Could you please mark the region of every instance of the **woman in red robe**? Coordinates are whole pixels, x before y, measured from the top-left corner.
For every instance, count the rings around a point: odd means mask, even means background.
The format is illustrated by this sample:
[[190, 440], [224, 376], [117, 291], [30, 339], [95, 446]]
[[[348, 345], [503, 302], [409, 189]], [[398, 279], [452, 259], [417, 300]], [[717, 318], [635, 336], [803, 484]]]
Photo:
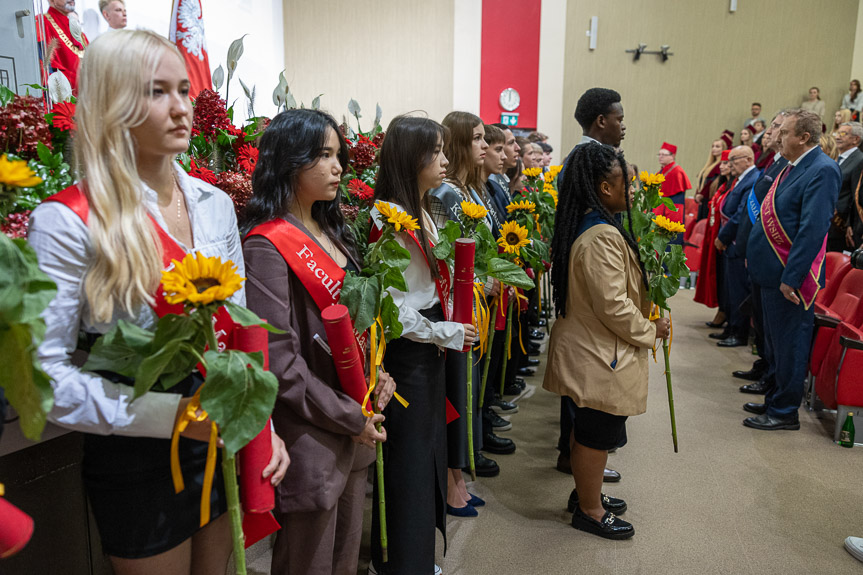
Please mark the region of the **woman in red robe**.
[[721, 208], [732, 186], [730, 177], [729, 150], [724, 150], [721, 155], [720, 168], [720, 176], [716, 181], [718, 186], [709, 203], [708, 222], [703, 241], [699, 271], [696, 282], [696, 289], [694, 300], [711, 308], [719, 307], [711, 327], [719, 327], [725, 320], [725, 312], [720, 298], [721, 272], [717, 251], [714, 244], [722, 224]]

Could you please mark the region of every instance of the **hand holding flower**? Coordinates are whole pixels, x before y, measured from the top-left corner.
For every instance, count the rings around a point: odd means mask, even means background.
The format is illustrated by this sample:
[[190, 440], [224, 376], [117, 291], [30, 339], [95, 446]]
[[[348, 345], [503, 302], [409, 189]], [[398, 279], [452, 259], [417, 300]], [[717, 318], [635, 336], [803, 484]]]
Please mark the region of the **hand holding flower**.
[[477, 333], [475, 326], [469, 323], [463, 324], [464, 328], [464, 340], [463, 345], [472, 345], [476, 342], [478, 338]]
[[379, 368], [378, 373], [378, 382], [376, 387], [377, 395], [377, 406], [379, 411], [381, 411], [386, 407], [396, 391], [396, 381], [385, 371]]
[[379, 432], [376, 426], [385, 420], [385, 416], [381, 414], [373, 414], [366, 422], [362, 432], [358, 435], [352, 437], [353, 441], [374, 449], [377, 442], [385, 442], [387, 438], [386, 430], [382, 425]]
[[669, 337], [670, 331], [670, 319], [666, 317], [661, 317], [654, 320], [653, 321], [656, 327], [656, 338], [665, 340]]

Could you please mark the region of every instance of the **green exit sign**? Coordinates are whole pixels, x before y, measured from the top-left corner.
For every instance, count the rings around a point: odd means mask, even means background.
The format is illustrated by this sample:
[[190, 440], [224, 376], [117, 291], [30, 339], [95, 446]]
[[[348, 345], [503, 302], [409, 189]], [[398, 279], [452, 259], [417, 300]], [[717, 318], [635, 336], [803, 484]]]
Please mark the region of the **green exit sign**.
[[518, 125], [518, 121], [519, 113], [501, 113], [501, 123], [506, 126], [510, 126], [514, 127]]

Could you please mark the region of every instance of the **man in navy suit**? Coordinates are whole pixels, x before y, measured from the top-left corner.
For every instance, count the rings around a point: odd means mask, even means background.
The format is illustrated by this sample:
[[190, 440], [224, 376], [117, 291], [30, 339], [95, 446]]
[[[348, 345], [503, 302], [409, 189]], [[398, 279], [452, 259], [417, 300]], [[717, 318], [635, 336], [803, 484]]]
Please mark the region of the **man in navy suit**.
[[766, 394], [764, 404], [745, 404], [744, 409], [758, 415], [744, 419], [745, 426], [760, 430], [799, 429], [798, 410], [802, 399], [815, 313], [812, 305], [819, 286], [823, 283], [825, 243], [841, 183], [839, 165], [820, 150], [821, 121], [819, 115], [799, 109], [787, 110], [779, 134], [779, 150], [789, 163], [774, 183], [762, 204], [758, 222], [752, 227], [747, 252], [751, 280], [761, 287], [763, 314], [767, 343], [775, 363], [775, 388]]
[[729, 153], [731, 173], [738, 181], [726, 200], [723, 211], [730, 216], [728, 220], [721, 228], [715, 241], [715, 246], [720, 252], [724, 252], [726, 266], [724, 279], [728, 296], [729, 330], [730, 336], [716, 343], [721, 347], [731, 347], [744, 346], [748, 344], [750, 316], [739, 308], [750, 294], [749, 279], [745, 263], [745, 252], [737, 249], [736, 238], [739, 225], [747, 216], [747, 200], [760, 174], [754, 164], [754, 152], [749, 146], [738, 146]]

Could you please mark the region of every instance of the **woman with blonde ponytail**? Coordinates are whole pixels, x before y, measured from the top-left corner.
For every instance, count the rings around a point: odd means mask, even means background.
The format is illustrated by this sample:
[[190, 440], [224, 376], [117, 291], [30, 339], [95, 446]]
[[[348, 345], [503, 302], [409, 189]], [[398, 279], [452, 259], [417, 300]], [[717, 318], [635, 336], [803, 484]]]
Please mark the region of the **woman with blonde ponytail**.
[[[211, 520], [204, 528], [199, 527], [200, 503], [210, 421], [192, 422], [180, 438], [180, 456], [186, 489], [175, 494], [170, 471], [170, 439], [175, 421], [203, 380], [197, 372], [167, 392], [150, 392], [132, 402], [134, 381], [111, 372], [85, 372], [71, 358], [122, 319], [150, 330], [157, 319], [152, 307], [163, 264], [157, 225], [183, 250], [234, 261], [243, 276], [244, 264], [232, 201], [223, 192], [186, 174], [175, 162], [176, 155], [188, 149], [192, 118], [188, 76], [178, 51], [168, 40], [152, 32], [123, 30], [103, 35], [87, 48], [80, 69], [74, 145], [79, 182], [43, 203], [32, 214], [29, 239], [38, 254], [41, 269], [57, 283], [58, 294], [45, 313], [46, 335], [38, 355], [52, 382], [56, 398], [49, 419], [60, 426], [84, 432], [83, 479], [104, 548], [117, 575], [148, 573], [187, 575], [224, 572], [231, 549], [231, 538], [219, 465], [211, 498]], [[283, 443], [275, 437], [273, 458], [268, 469], [275, 484], [283, 477], [288, 462]], [[245, 303], [242, 289], [230, 298], [237, 304]]]

